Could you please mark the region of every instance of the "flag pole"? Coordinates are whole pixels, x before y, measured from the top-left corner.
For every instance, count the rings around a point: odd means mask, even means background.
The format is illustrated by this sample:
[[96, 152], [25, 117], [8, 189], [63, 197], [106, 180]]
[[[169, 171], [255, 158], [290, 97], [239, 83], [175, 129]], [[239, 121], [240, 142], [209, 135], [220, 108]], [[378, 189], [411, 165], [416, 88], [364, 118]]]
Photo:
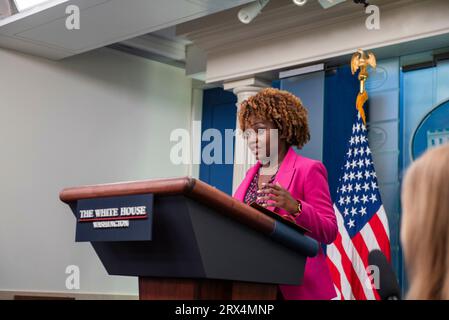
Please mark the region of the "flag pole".
[[357, 97], [356, 104], [357, 109], [360, 114], [364, 124], [366, 125], [366, 117], [365, 112], [363, 107], [365, 103], [368, 99], [368, 95], [366, 91], [365, 84], [369, 76], [368, 67], [370, 66], [374, 69], [376, 68], [377, 64], [375, 56], [372, 52], [366, 54], [362, 49], [358, 49], [357, 53], [354, 53], [351, 59], [351, 71], [353, 75], [360, 69], [358, 79], [360, 82], [360, 89]]

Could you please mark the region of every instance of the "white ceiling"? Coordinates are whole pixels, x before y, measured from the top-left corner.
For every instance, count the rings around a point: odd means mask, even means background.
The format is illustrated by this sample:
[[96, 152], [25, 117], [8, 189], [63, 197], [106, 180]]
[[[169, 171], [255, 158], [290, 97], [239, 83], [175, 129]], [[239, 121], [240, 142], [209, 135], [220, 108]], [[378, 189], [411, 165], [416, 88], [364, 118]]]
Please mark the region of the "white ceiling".
[[[56, 0], [7, 18], [0, 21], [0, 46], [51, 59], [60, 59], [128, 39], [159, 30], [249, 2], [253, 0], [69, 0]], [[65, 11], [67, 6], [72, 4], [80, 7], [80, 30], [68, 30], [65, 26], [67, 15]]]

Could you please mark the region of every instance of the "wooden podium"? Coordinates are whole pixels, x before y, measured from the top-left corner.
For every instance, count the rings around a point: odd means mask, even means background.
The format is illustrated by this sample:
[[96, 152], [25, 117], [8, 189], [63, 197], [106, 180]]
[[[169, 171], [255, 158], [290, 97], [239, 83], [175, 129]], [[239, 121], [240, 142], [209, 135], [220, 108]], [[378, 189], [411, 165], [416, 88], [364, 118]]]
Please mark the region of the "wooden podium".
[[[205, 299], [239, 300], [244, 299], [276, 299], [278, 284], [296, 285], [301, 283], [307, 256], [313, 256], [318, 250], [318, 243], [279, 221], [237, 200], [205, 183], [189, 177], [162, 179], [78, 187], [64, 189], [60, 194], [60, 199], [69, 205], [77, 220], [77, 241], [90, 241], [108, 274], [139, 277], [139, 299], [184, 299], [188, 300]], [[88, 210], [80, 211], [86, 201], [95, 200], [98, 209], [110, 204], [117, 199], [126, 199], [130, 208], [135, 195], [152, 198], [152, 206], [146, 212], [151, 220], [151, 239], [139, 238], [143, 227], [144, 219], [127, 219], [124, 228], [116, 229], [90, 227], [96, 218], [82, 220], [81, 211], [84, 216]], [[116, 218], [100, 218], [104, 220], [120, 219]]]

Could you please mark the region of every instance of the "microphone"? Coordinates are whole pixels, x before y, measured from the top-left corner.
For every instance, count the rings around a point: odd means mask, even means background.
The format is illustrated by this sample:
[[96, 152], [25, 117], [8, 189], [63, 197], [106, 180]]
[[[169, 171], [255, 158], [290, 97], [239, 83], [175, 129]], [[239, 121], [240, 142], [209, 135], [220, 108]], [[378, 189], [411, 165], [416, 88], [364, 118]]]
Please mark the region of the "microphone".
[[377, 266], [379, 270], [379, 274], [377, 275], [379, 278], [377, 283], [379, 287], [376, 288], [381, 300], [401, 300], [401, 295], [399, 285], [395, 274], [392, 268], [384, 254], [379, 250], [374, 250], [369, 253], [368, 262], [370, 266]]

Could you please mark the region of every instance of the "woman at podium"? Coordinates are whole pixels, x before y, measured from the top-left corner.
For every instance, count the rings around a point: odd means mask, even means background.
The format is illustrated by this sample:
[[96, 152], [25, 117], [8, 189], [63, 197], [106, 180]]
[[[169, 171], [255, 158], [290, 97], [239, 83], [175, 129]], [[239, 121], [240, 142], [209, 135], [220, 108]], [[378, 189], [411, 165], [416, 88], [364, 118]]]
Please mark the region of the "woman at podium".
[[[248, 140], [248, 146], [257, 159], [257, 163], [247, 171], [246, 176], [234, 194], [235, 198], [250, 205], [254, 202], [291, 220], [310, 231], [308, 235], [323, 244], [331, 244], [337, 236], [337, 223], [330, 196], [327, 178], [327, 171], [321, 162], [304, 157], [296, 153], [293, 147], [300, 149], [310, 140], [307, 112], [299, 98], [286, 91], [268, 88], [249, 98], [241, 104], [238, 116], [241, 129], [245, 132]], [[318, 255], [312, 258], [307, 258], [303, 280], [302, 284], [297, 286], [287, 285], [280, 285], [279, 289], [284, 299], [333, 299], [336, 294], [323, 250], [320, 248]]]

